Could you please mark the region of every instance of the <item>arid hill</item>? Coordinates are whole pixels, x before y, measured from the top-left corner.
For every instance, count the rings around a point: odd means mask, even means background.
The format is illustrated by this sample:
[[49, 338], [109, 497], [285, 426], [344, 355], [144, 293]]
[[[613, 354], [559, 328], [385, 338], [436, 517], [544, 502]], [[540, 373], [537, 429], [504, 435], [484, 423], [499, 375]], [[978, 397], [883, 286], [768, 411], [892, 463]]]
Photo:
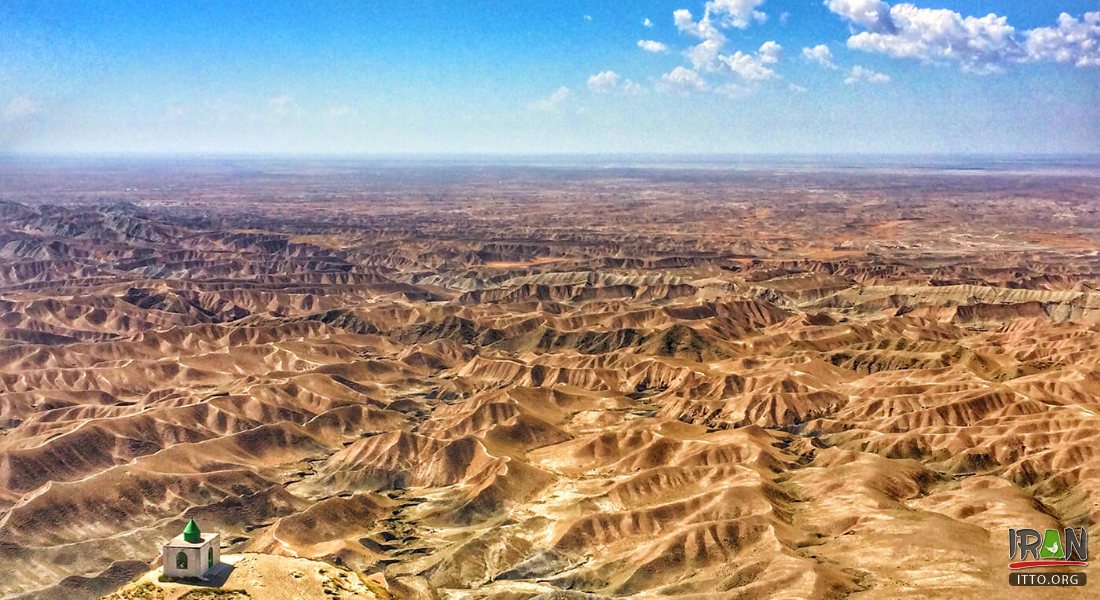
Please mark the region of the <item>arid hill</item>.
[[[1085, 527], [1100, 540], [1100, 173], [1087, 169], [971, 170], [856, 168], [647, 169], [212, 161], [193, 163], [0, 163], [0, 548], [0, 598], [93, 598], [142, 573], [189, 517], [224, 535], [225, 551], [320, 559], [387, 582], [396, 598], [1006, 598], [1009, 528]], [[1072, 591], [1035, 589], [1032, 597], [1071, 598]]]
[[250, 553], [239, 555], [227, 555], [215, 575], [209, 577], [209, 585], [200, 585], [161, 581], [158, 570], [148, 573], [105, 597], [101, 600], [390, 600], [394, 597], [380, 584], [345, 568], [314, 560]]

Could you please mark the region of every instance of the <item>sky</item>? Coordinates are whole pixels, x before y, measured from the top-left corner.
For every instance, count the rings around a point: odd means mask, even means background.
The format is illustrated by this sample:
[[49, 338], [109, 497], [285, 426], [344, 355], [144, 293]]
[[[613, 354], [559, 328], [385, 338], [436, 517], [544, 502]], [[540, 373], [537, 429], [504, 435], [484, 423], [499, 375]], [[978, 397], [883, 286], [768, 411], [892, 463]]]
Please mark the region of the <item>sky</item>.
[[0, 154], [533, 154], [556, 153], [728, 154], [819, 153], [1055, 154], [1100, 152], [1100, 0], [913, 0], [913, 4], [880, 0], [531, 0], [277, 1], [1, 1], [0, 6]]

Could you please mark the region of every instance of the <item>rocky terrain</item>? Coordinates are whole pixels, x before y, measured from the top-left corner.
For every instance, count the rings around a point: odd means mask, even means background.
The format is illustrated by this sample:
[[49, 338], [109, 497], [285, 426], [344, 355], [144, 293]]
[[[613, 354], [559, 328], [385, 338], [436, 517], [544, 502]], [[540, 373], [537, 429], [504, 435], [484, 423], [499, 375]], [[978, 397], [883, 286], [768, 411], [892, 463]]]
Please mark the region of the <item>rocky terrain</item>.
[[384, 581], [395, 598], [533, 598], [673, 597], [720, 598], [993, 598], [1007, 595], [1008, 527], [1084, 526], [1100, 537], [1100, 175], [1096, 170], [984, 170], [758, 167], [735, 169], [529, 167], [213, 161], [202, 163], [0, 163], [0, 531], [0, 598], [95, 597], [142, 573], [190, 517], [223, 534], [227, 551], [325, 560]]
[[161, 581], [160, 570], [155, 570], [104, 597], [103, 600], [249, 600], [253, 599], [282, 600], [391, 600], [391, 596], [383, 585], [345, 568], [314, 560], [251, 553], [224, 556], [220, 565], [207, 577], [209, 581], [204, 585], [197, 585], [193, 582]]

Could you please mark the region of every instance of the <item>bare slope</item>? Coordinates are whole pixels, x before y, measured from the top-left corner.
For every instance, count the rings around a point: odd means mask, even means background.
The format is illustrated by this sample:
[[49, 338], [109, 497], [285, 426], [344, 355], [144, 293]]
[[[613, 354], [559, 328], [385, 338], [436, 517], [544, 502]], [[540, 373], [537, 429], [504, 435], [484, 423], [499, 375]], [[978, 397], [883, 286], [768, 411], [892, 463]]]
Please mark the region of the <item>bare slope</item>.
[[294, 168], [272, 162], [246, 171], [105, 169], [22, 172], [0, 202], [0, 550], [8, 575], [0, 580], [0, 597], [92, 598], [135, 574], [190, 517], [223, 534], [227, 552], [321, 559], [380, 578], [412, 598], [654, 597], [986, 598], [1006, 596], [1008, 527], [1086, 526], [1097, 537], [1100, 514], [1100, 328], [1098, 180], [1092, 175], [851, 171], [742, 171]]

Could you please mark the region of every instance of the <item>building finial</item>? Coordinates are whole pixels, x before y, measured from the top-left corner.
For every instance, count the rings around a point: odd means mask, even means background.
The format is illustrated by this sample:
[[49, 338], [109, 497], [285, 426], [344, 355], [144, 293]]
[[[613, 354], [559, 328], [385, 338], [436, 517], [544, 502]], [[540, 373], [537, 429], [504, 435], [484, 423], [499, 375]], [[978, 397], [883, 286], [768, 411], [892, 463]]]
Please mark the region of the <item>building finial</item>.
[[192, 543], [198, 543], [202, 541], [201, 531], [193, 518], [188, 522], [183, 531], [183, 536], [185, 542]]

